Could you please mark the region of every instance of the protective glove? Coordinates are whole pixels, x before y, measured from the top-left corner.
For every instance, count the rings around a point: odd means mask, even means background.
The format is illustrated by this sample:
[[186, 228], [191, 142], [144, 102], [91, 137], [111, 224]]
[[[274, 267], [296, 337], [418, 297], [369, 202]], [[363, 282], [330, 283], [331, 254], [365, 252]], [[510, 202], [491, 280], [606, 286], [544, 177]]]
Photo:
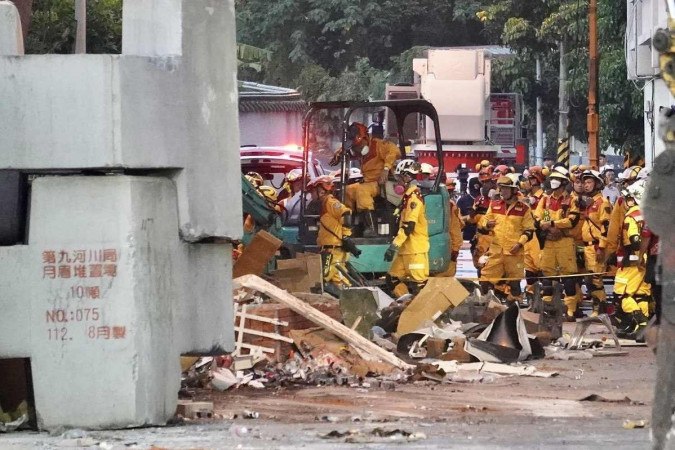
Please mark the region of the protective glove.
[[342, 248], [346, 251], [350, 253], [355, 257], [359, 257], [360, 256], [362, 252], [356, 245], [349, 237], [344, 237], [342, 240]]
[[344, 151], [344, 150], [341, 146], [333, 155], [329, 162], [329, 165], [334, 167], [340, 164], [342, 155]]
[[386, 251], [384, 255], [384, 261], [389, 262], [393, 261], [394, 258], [399, 248], [399, 247], [394, 244], [391, 244]]
[[518, 243], [517, 243], [513, 245], [509, 252], [512, 255], [514, 255], [518, 253], [522, 248], [523, 247], [522, 244]]

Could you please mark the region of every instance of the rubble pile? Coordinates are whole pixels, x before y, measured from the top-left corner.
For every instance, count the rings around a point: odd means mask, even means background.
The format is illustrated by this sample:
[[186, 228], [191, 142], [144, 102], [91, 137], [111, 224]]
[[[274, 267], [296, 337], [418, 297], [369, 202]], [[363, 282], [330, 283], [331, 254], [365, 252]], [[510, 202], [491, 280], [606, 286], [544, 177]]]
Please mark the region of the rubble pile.
[[[540, 314], [521, 309], [515, 304], [506, 307], [490, 295], [483, 296], [473, 283], [449, 278], [433, 278], [417, 296], [408, 295], [395, 300], [376, 287], [356, 287], [343, 290], [339, 299], [323, 294], [289, 292], [255, 275], [245, 275], [235, 280], [235, 315], [236, 349], [231, 355], [193, 359], [183, 373], [183, 388], [208, 387], [222, 391], [246, 387], [258, 389], [294, 385], [318, 386], [335, 385], [357, 388], [395, 389], [395, 383], [424, 381], [442, 383], [490, 382], [506, 376], [551, 377], [557, 373], [541, 371], [523, 362], [546, 357], [556, 359], [584, 359], [592, 357], [605, 346], [605, 342], [582, 339], [587, 325], [581, 324], [573, 336], [566, 335], [556, 340], [552, 339], [550, 330], [543, 329]], [[612, 344], [621, 348], [618, 340]]]

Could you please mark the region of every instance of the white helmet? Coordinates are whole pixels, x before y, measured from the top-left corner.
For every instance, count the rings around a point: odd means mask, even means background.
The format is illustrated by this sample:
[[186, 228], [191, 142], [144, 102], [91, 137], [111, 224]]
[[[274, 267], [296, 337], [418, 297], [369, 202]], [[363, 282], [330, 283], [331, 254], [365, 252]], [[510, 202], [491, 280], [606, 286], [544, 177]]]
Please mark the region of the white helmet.
[[300, 168], [295, 168], [291, 170], [290, 170], [286, 176], [286, 179], [290, 182], [292, 182], [301, 179], [302, 175], [302, 169]]
[[646, 180], [649, 176], [651, 173], [651, 169], [649, 168], [642, 168], [637, 175], [637, 179], [640, 180]]
[[421, 163], [420, 166], [420, 171], [422, 174], [431, 175], [433, 172], [434, 167], [431, 164], [427, 163]]
[[636, 202], [640, 202], [642, 200], [644, 193], [646, 184], [646, 180], [642, 179], [637, 181], [628, 187], [624, 190], [624, 194], [626, 197], [630, 197], [636, 200]]
[[416, 175], [420, 172], [420, 165], [415, 161], [411, 159], [404, 159], [399, 161], [395, 169], [394, 174], [399, 175], [405, 174]]

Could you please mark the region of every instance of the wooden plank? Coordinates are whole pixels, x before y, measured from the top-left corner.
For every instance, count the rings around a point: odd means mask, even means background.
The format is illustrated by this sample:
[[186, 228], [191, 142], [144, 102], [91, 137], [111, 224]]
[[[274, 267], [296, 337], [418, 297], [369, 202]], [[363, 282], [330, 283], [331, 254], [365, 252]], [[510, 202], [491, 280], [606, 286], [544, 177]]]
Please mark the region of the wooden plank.
[[[236, 317], [237, 317], [236, 313], [240, 310], [243, 316], [239, 316], [239, 326], [243, 328], [245, 325], [245, 318], [247, 306], [246, 304], [239, 305], [235, 303], [235, 325], [236, 323]], [[241, 356], [241, 352], [243, 340], [243, 333], [239, 332], [237, 335], [236, 345], [235, 346], [235, 350], [233, 354], [235, 356]]]
[[291, 338], [274, 333], [263, 332], [261, 331], [243, 328], [241, 327], [235, 327], [235, 331], [237, 331], [243, 334], [249, 334], [268, 338], [276, 340], [279, 340], [290, 343], [293, 343], [293, 340]]
[[[253, 355], [258, 351], [266, 353], [275, 353], [275, 349], [274, 349], [267, 347], [258, 346], [250, 344], [245, 343], [241, 343], [241, 348], [243, 348], [248, 349], [252, 351], [251, 355]], [[250, 356], [248, 355], [238, 355], [241, 356]]]
[[383, 361], [401, 369], [410, 369], [415, 367], [406, 363], [391, 353], [387, 351], [323, 313], [285, 291], [254, 275], [244, 275], [233, 280], [235, 289], [243, 287], [264, 293], [316, 324], [333, 333], [358, 349]]
[[237, 312], [236, 315], [238, 317], [244, 317], [245, 319], [249, 319], [257, 321], [269, 323], [280, 326], [288, 326], [288, 322], [272, 318], [245, 313]]

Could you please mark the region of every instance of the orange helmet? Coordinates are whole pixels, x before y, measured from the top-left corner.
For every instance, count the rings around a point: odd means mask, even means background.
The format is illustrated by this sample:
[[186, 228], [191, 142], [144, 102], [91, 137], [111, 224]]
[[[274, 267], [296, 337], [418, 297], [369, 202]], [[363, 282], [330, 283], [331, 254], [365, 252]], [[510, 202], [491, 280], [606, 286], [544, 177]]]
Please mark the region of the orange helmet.
[[535, 165], [536, 166], [531, 166], [528, 170], [529, 172], [528, 179], [532, 179], [533, 178], [537, 180], [540, 184], [544, 182], [546, 177], [543, 172], [543, 170], [541, 166]]
[[498, 165], [494, 170], [492, 175], [492, 179], [496, 181], [497, 180], [501, 177], [502, 177], [510, 173], [511, 173], [510, 169], [508, 166], [501, 164], [503, 165]]
[[307, 185], [307, 189], [311, 190], [318, 187], [322, 187], [324, 190], [331, 191], [333, 188], [333, 178], [329, 175], [323, 175], [318, 177], [311, 180]]

